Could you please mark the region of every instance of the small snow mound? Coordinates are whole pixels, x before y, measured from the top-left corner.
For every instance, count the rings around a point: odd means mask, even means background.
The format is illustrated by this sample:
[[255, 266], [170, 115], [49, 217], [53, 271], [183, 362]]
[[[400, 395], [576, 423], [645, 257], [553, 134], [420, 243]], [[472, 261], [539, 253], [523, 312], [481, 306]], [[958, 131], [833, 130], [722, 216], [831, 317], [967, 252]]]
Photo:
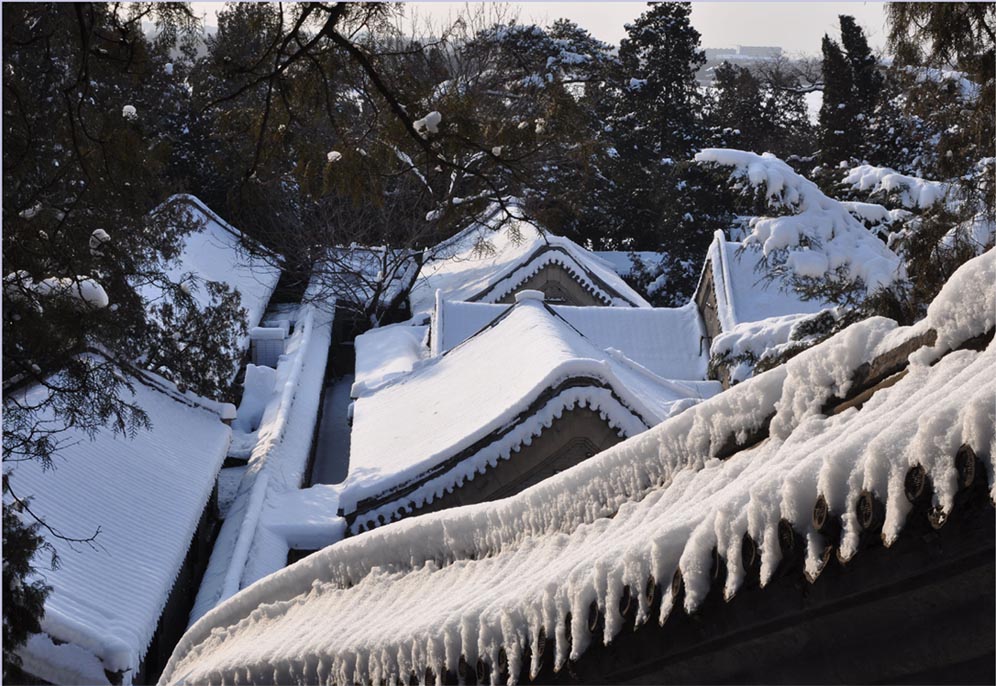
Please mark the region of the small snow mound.
[[426, 132], [436, 134], [439, 130], [439, 125], [442, 119], [442, 115], [437, 111], [432, 111], [423, 118], [415, 121], [413, 125], [416, 131], [421, 133]]
[[102, 229], [97, 229], [93, 231], [89, 240], [89, 247], [92, 254], [100, 255], [104, 245], [110, 241], [110, 237], [108, 233]]
[[520, 291], [515, 294], [515, 302], [535, 301], [542, 302], [545, 300], [545, 292], [538, 290], [525, 289]]

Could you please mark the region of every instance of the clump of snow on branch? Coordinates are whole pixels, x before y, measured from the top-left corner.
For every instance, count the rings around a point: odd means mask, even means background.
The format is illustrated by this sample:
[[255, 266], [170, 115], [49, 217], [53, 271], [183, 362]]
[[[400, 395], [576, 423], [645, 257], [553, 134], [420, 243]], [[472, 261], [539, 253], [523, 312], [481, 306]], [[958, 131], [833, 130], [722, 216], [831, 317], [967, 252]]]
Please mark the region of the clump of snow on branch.
[[871, 195], [894, 195], [905, 209], [925, 209], [944, 199], [951, 191], [951, 185], [947, 183], [927, 180], [917, 177], [901, 174], [889, 168], [869, 165], [860, 165], [849, 170], [842, 182], [853, 190], [867, 192]]
[[[949, 230], [939, 243], [940, 247], [950, 248], [958, 244], [970, 244], [978, 255], [996, 243], [996, 224], [992, 221], [990, 208], [985, 207], [985, 202], [975, 198], [962, 187], [954, 183], [935, 181], [898, 173], [891, 169], [869, 165], [860, 165], [849, 170], [841, 183], [852, 191], [865, 194], [872, 199], [900, 206], [896, 209], [888, 210], [881, 206], [868, 203], [844, 203], [853, 212], [869, 214], [868, 208], [881, 208], [876, 213], [887, 212], [887, 217], [860, 217], [870, 226], [889, 227], [893, 232], [888, 237], [891, 246], [901, 244], [907, 234], [916, 233], [921, 225], [920, 215], [925, 215], [930, 211], [945, 211], [956, 216]], [[964, 179], [978, 179], [981, 185], [991, 183], [996, 162], [993, 158], [984, 158], [978, 162]], [[895, 226], [903, 227], [896, 232]]]
[[109, 298], [103, 286], [94, 279], [86, 276], [66, 277], [48, 277], [36, 282], [25, 271], [18, 271], [7, 275], [4, 279], [4, 286], [7, 296], [16, 299], [23, 299], [27, 293], [32, 293], [43, 298], [52, 297], [65, 298], [76, 301], [86, 307], [94, 309], [101, 309], [107, 307], [109, 303]]
[[769, 273], [786, 279], [789, 285], [803, 291], [823, 281], [843, 281], [872, 292], [905, 278], [905, 272], [899, 257], [863, 226], [842, 203], [823, 194], [815, 183], [801, 176], [785, 163], [768, 153], [761, 155], [743, 151], [723, 149], [705, 149], [695, 156], [696, 161], [734, 168], [733, 179], [761, 191], [773, 216], [752, 217], [749, 227], [751, 232], [744, 245], [761, 245]]
[[101, 255], [103, 250], [103, 246], [110, 241], [110, 236], [104, 229], [97, 229], [92, 232], [89, 241], [89, 247], [91, 254], [97, 255]]
[[434, 134], [439, 133], [439, 126], [443, 116], [437, 111], [432, 111], [423, 118], [417, 120], [412, 124], [417, 132], [422, 133], [426, 132]]
[[333, 150], [328, 152], [326, 157], [327, 157], [328, 162], [333, 163], [337, 162], [342, 159], [342, 153]]
[[137, 111], [134, 106], [129, 104], [130, 105], [125, 105], [122, 109], [122, 117], [130, 121], [133, 121], [137, 119]]

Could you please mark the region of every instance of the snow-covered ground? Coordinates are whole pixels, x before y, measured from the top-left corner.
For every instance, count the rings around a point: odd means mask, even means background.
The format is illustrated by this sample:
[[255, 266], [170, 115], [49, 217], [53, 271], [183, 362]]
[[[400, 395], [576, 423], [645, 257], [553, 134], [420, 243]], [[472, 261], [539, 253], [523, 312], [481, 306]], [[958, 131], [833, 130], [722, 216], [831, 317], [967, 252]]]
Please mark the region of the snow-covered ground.
[[[996, 325], [996, 261], [993, 249], [961, 267], [929, 308], [926, 320], [905, 329], [884, 318], [873, 318], [854, 325], [785, 364], [695, 406], [652, 429], [508, 499], [413, 518], [338, 543], [244, 590], [197, 622], [179, 644], [163, 676], [163, 683], [219, 683], [233, 681], [396, 681], [431, 668], [437, 676], [456, 669], [461, 655], [472, 664], [479, 657], [497, 665], [500, 650], [507, 656], [510, 674], [518, 674], [525, 645], [536, 655], [540, 633], [554, 639], [557, 664], [584, 651], [591, 639], [586, 624], [587, 608], [594, 600], [605, 612], [606, 641], [620, 630], [619, 600], [624, 586], [643, 589], [649, 577], [668, 580], [678, 568], [684, 581], [686, 609], [695, 609], [709, 589], [713, 548], [727, 567], [726, 596], [734, 595], [744, 578], [739, 554], [744, 533], [760, 543], [762, 585], [781, 560], [776, 531], [782, 518], [808, 539], [807, 573], [819, 574], [824, 543], [809, 521], [814, 500], [822, 494], [844, 524], [840, 552], [844, 559], [857, 552], [855, 502], [862, 489], [876, 494], [885, 504], [884, 541], [895, 540], [911, 507], [903, 494], [904, 474], [914, 463], [923, 466], [935, 487], [934, 502], [945, 511], [952, 509], [957, 483], [954, 455], [966, 443], [986, 458], [986, 477], [993, 496], [993, 456], [996, 452], [996, 348], [947, 352]], [[907, 375], [893, 386], [879, 391], [859, 410], [853, 408], [831, 417], [821, 414], [826, 400], [847, 394], [856, 368], [930, 327], [938, 333], [936, 343], [911, 355]], [[724, 461], [711, 458], [728, 437], [758, 427], [772, 414], [769, 439]], [[665, 620], [674, 603], [667, 584], [658, 620]], [[647, 599], [639, 593], [638, 622], [647, 619]]]

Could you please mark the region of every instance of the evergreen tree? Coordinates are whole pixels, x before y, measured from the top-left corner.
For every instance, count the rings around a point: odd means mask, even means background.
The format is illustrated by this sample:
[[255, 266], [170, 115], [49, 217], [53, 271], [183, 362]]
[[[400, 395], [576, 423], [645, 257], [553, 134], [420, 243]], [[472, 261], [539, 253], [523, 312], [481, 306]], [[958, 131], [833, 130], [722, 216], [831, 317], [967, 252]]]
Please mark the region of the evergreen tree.
[[867, 119], [874, 110], [878, 101], [883, 79], [878, 69], [876, 58], [872, 53], [863, 31], [857, 24], [852, 16], [840, 15], [841, 44], [850, 64], [853, 82], [852, 107], [857, 113]]
[[659, 250], [675, 261], [699, 260], [701, 255], [692, 255], [690, 232], [704, 232], [711, 236], [709, 228], [691, 226], [685, 222], [685, 212], [675, 212], [676, 196], [689, 187], [683, 176], [688, 172], [687, 159], [703, 141], [704, 128], [701, 114], [704, 102], [695, 78], [696, 71], [704, 62], [704, 54], [699, 48], [699, 35], [689, 22], [690, 6], [686, 3], [651, 3], [649, 9], [627, 28], [627, 38], [621, 42], [618, 63], [608, 67], [600, 104], [596, 105], [593, 135], [605, 145], [596, 165], [599, 181], [580, 220], [580, 232], [592, 247], [619, 250]]
[[825, 35], [822, 43], [823, 57], [824, 99], [820, 114], [820, 132], [821, 158], [824, 164], [834, 165], [842, 161], [865, 158], [869, 149], [867, 143], [869, 131], [874, 127], [873, 117], [879, 100], [883, 79], [878, 70], [877, 62], [869, 47], [863, 31], [851, 16], [839, 15], [841, 44]]
[[761, 80], [748, 69], [725, 62], [716, 68], [713, 86], [715, 95], [710, 114], [716, 130], [716, 146], [762, 152], [768, 150], [774, 126], [770, 116], [776, 114], [765, 107], [765, 100]]
[[695, 73], [705, 62], [704, 51], [700, 50], [700, 34], [691, 24], [689, 18], [691, 7], [689, 3], [666, 2], [654, 4], [633, 23], [626, 26], [627, 37], [621, 41], [619, 52], [621, 67], [619, 74], [620, 109], [615, 118], [619, 123], [632, 131], [644, 159], [659, 158], [687, 159], [699, 143], [701, 134], [698, 114], [701, 103]]
[[839, 162], [849, 160], [858, 147], [856, 121], [854, 109], [854, 79], [851, 65], [839, 44], [825, 34], [822, 40], [823, 65], [822, 70], [824, 83], [823, 98], [819, 116], [819, 130], [820, 158], [823, 163], [830, 166], [836, 166]]
[[[30, 634], [41, 632], [40, 621], [44, 611], [44, 601], [51, 589], [35, 576], [32, 558], [38, 549], [46, 546], [38, 531], [41, 525], [37, 522], [27, 523], [20, 518], [20, 506], [14, 504], [3, 508], [3, 605], [4, 611], [3, 634], [3, 680], [8, 683], [15, 683], [25, 677], [19, 670], [21, 661], [15, 650], [26, 642]], [[3, 490], [6, 501], [7, 489], [7, 478], [5, 475]]]

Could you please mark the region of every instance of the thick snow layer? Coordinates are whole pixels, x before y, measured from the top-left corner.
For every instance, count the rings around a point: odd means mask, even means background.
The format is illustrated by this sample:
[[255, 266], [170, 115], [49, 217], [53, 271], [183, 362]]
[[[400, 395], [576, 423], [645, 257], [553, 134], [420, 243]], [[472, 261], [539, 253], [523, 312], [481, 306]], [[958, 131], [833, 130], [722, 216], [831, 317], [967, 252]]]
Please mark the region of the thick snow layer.
[[[705, 380], [709, 353], [703, 342], [704, 331], [694, 303], [678, 308], [632, 308], [552, 306], [552, 310], [597, 346], [605, 350], [614, 349], [661, 377], [668, 379]], [[433, 355], [446, 353], [487, 326], [509, 309], [508, 305], [460, 302], [440, 300], [433, 313], [431, 325], [431, 347]]]
[[[509, 456], [521, 443], [527, 443], [565, 409], [588, 406], [600, 412], [623, 436], [637, 434], [699, 398], [715, 393], [719, 386], [714, 382], [687, 383], [666, 381], [622, 355], [605, 351], [536, 299], [523, 299], [495, 325], [444, 355], [422, 364], [414, 372], [356, 403], [351, 441], [349, 474], [343, 485], [340, 502], [345, 512], [353, 512], [358, 502], [419, 477], [442, 462], [512, 424], [516, 427], [419, 489], [410, 499], [421, 505]], [[567, 389], [516, 423], [541, 394], [568, 380], [589, 378], [606, 387], [589, 384]]]
[[369, 395], [385, 384], [412, 371], [418, 361], [428, 356], [428, 349], [423, 343], [428, 330], [428, 326], [412, 326], [408, 323], [400, 323], [374, 329], [356, 337], [354, 345], [356, 354], [355, 379], [351, 392], [352, 397], [361, 397]]
[[[747, 356], [757, 360], [766, 355], [776, 355], [788, 345], [792, 334], [798, 324], [812, 316], [805, 314], [793, 314], [737, 324], [734, 328], [717, 336], [712, 342], [711, 354], [722, 356], [727, 355], [733, 358]], [[731, 374], [731, 381], [739, 382], [752, 373], [753, 369], [751, 364], [738, 365]]]
[[650, 307], [648, 303], [619, 276], [610, 264], [566, 238], [543, 232], [534, 224], [523, 219], [515, 219], [496, 229], [501, 212], [493, 210], [488, 221], [474, 224], [435, 248], [423, 266], [410, 295], [413, 314], [427, 314], [434, 308], [437, 289], [445, 299], [497, 302], [547, 264], [558, 264], [574, 274], [581, 284], [609, 304], [623, 306]]
[[437, 111], [432, 111], [422, 118], [413, 123], [414, 129], [418, 132], [438, 133], [439, 129], [438, 128], [442, 120], [442, 115]]
[[926, 325], [938, 331], [937, 347], [943, 350], [954, 348], [969, 339], [996, 326], [996, 248], [992, 248], [980, 256], [968, 262], [958, 269], [928, 308]]
[[724, 332], [732, 332], [739, 324], [755, 322], [775, 317], [802, 314], [814, 314], [828, 305], [819, 299], [805, 300], [788, 284], [776, 279], [767, 278], [763, 263], [764, 254], [756, 244], [727, 241], [722, 231], [717, 231], [708, 252], [707, 268], [711, 268], [716, 295], [719, 322]]
[[[240, 232], [222, 219], [194, 196], [183, 194], [172, 196], [165, 204], [179, 203], [200, 228], [185, 236], [182, 251], [178, 258], [167, 266], [166, 273], [172, 281], [177, 282], [189, 275], [193, 278], [188, 282], [192, 296], [200, 306], [208, 305], [210, 298], [204, 282], [211, 281], [224, 283], [239, 293], [242, 307], [246, 309], [247, 325], [250, 329], [259, 324], [279, 278], [279, 270], [267, 260], [249, 255], [241, 246], [242, 236]], [[154, 302], [164, 297], [162, 291], [152, 285], [143, 285], [140, 292], [147, 301]], [[242, 349], [248, 345], [248, 335], [241, 342]]]
[[850, 280], [860, 279], [869, 293], [905, 276], [900, 258], [862, 225], [842, 203], [823, 194], [816, 184], [801, 176], [785, 163], [768, 153], [760, 156], [749, 152], [724, 149], [707, 149], [695, 154], [696, 161], [735, 168], [734, 177], [753, 186], [764, 190], [767, 203], [776, 212], [776, 216], [755, 217], [750, 221], [751, 233], [744, 243], [760, 245], [770, 266], [783, 270], [790, 276], [822, 278], [841, 275]]
[[275, 374], [274, 391], [263, 411], [248, 451], [248, 464], [218, 536], [191, 613], [193, 621], [218, 603], [259, 578], [283, 566], [289, 546], [285, 537], [268, 529], [264, 513], [275, 499], [300, 487], [309, 458], [331, 340], [332, 312], [315, 304], [304, 304]]
[[[812, 506], [821, 493], [844, 522], [841, 556], [856, 553], [855, 503], [861, 490], [868, 489], [886, 503], [885, 542], [893, 543], [911, 509], [903, 493], [904, 474], [911, 465], [921, 463], [935, 484], [937, 505], [950, 509], [956, 487], [955, 452], [965, 442], [987, 457], [987, 476], [992, 484], [996, 415], [996, 344], [984, 352], [958, 351], [932, 365], [913, 362], [905, 379], [875, 395], [863, 408], [827, 417], [809, 401], [801, 405], [785, 396], [818, 398], [837, 391], [863, 356], [896, 332], [878, 319], [804, 352], [794, 361], [735, 387], [512, 498], [412, 518], [336, 544], [254, 585], [204, 617], [180, 641], [163, 675], [161, 683], [304, 682], [395, 682], [431, 668], [437, 676], [456, 669], [461, 655], [472, 665], [480, 656], [495, 665], [503, 648], [513, 675], [520, 670], [524, 646], [535, 648], [541, 632], [555, 641], [554, 662], [581, 655], [591, 641], [586, 619], [593, 600], [605, 614], [605, 638], [610, 641], [623, 625], [617, 609], [624, 587], [644, 589], [649, 576], [665, 583], [659, 622], [674, 609], [668, 579], [680, 568], [685, 587], [684, 608], [694, 611], [709, 590], [713, 549], [728, 569], [724, 597], [732, 597], [742, 584], [741, 541], [745, 533], [760, 543], [762, 586], [769, 581], [781, 558], [776, 532], [782, 518], [808, 539], [807, 573], [818, 575], [824, 541], [810, 526]], [[727, 431], [756, 427], [774, 409], [792, 414], [769, 439], [724, 461], [708, 458]], [[969, 308], [964, 313], [964, 334], [982, 332], [993, 316]], [[954, 303], [967, 283], [954, 282], [942, 293], [943, 302]], [[648, 619], [647, 597], [639, 592], [638, 623]]]
[[849, 170], [842, 182], [854, 190], [876, 195], [895, 194], [902, 205], [909, 209], [925, 209], [948, 197], [952, 189], [951, 184], [927, 180], [917, 177], [901, 174], [889, 168], [866, 165], [860, 165]]
[[917, 82], [930, 81], [941, 84], [946, 83], [953, 84], [958, 90], [958, 97], [964, 101], [969, 102], [977, 100], [982, 92], [979, 84], [967, 78], [964, 72], [953, 70], [947, 70], [918, 66], [904, 66], [905, 71], [915, 74]]
[[[99, 530], [92, 546], [71, 543], [50, 535], [45, 537], [62, 559], [58, 569], [49, 569], [45, 551], [41, 551], [34, 564], [53, 590], [46, 601], [42, 629], [48, 636], [75, 646], [54, 651], [34, 652], [45, 648], [45, 641], [31, 641], [23, 651], [34, 675], [61, 684], [62, 657], [72, 650], [91, 654], [109, 671], [137, 669], [147, 649], [227, 452], [230, 431], [216, 414], [150, 381], [134, 380], [134, 392], [125, 398], [145, 410], [153, 426], [130, 437], [101, 428], [91, 441], [85, 432], [69, 429], [58, 437], [61, 442], [50, 471], [35, 462], [5, 463], [5, 471], [12, 472], [12, 485], [18, 495], [31, 496], [31, 509], [66, 537], [87, 538]], [[89, 683], [89, 672], [85, 672], [76, 683]]]

